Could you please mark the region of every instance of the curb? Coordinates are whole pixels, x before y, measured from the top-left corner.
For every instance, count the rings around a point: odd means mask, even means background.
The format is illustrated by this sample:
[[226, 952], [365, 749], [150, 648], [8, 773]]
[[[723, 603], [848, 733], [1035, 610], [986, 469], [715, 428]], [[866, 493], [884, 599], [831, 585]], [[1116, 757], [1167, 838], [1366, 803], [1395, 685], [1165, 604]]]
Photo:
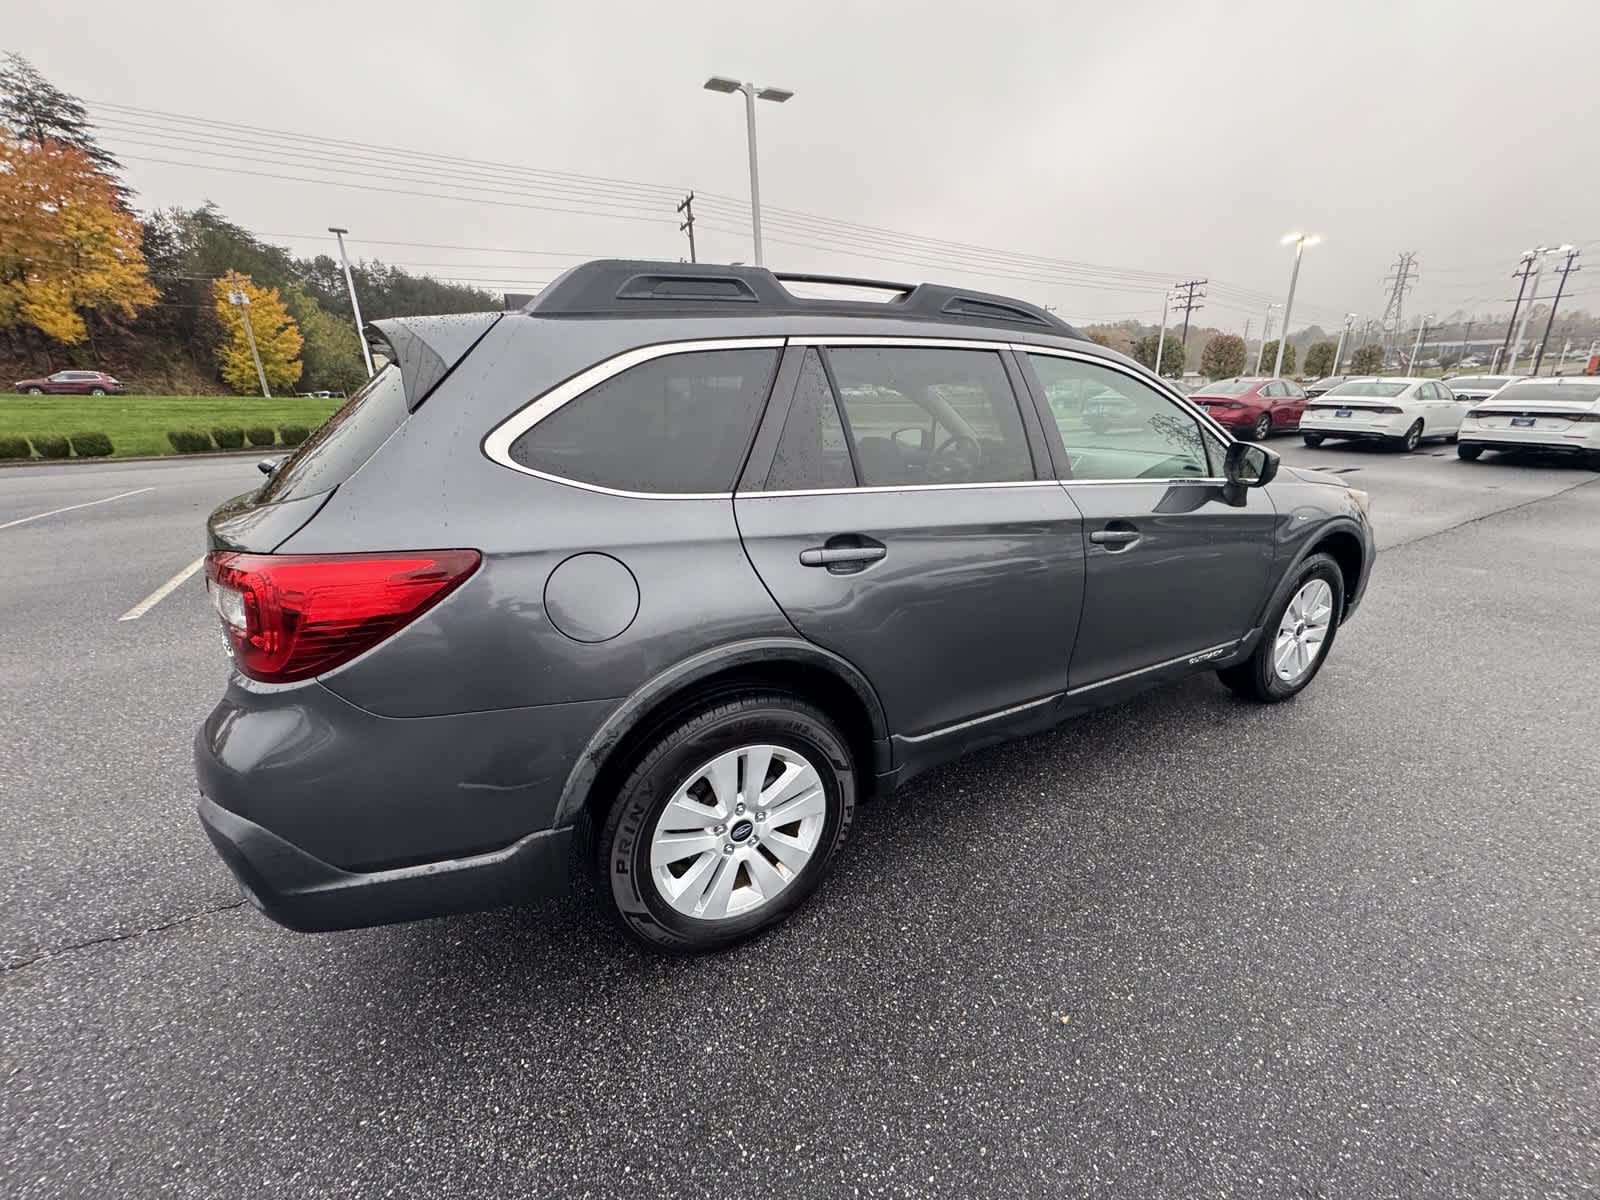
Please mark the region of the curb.
[[126, 456], [70, 457], [62, 459], [35, 458], [0, 461], [0, 470], [15, 467], [129, 463], [145, 463], [237, 458], [259, 458], [293, 451], [299, 447], [275, 446], [238, 450], [180, 453], [150, 456]]

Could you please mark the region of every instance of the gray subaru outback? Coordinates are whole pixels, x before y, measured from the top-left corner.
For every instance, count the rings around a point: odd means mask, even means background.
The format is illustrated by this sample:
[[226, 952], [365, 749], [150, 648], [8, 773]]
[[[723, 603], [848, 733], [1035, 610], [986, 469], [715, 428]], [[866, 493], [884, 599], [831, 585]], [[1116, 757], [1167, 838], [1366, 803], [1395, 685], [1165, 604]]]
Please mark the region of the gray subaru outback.
[[[200, 821], [250, 898], [275, 920], [302, 931], [348, 928], [490, 907], [557, 891], [582, 871], [626, 931], [664, 950], [726, 946], [779, 922], [815, 890], [848, 837], [855, 805], [949, 759], [1202, 670], [1251, 701], [1280, 702], [1309, 685], [1361, 597], [1376, 553], [1364, 494], [1329, 476], [1287, 468], [1265, 447], [1237, 442], [1162, 380], [1031, 304], [955, 288], [773, 274], [759, 268], [599, 260], [569, 270], [521, 312], [376, 321], [372, 335], [390, 362], [256, 491], [223, 504], [210, 518], [207, 582], [235, 670], [196, 740]], [[793, 283], [881, 288], [882, 301], [802, 298]]]

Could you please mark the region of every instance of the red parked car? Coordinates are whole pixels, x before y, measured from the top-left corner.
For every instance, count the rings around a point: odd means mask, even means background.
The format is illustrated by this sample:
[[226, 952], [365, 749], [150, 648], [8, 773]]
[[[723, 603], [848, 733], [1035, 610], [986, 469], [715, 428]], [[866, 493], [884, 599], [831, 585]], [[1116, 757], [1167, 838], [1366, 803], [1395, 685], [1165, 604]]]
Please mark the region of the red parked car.
[[1190, 396], [1192, 402], [1206, 409], [1213, 418], [1241, 438], [1264, 439], [1273, 432], [1298, 429], [1308, 394], [1298, 384], [1286, 379], [1255, 377], [1242, 377], [1217, 381], [1206, 385]]
[[46, 377], [18, 381], [14, 386], [19, 393], [35, 395], [48, 394], [86, 394], [91, 395], [126, 394], [125, 385], [109, 374], [104, 372], [84, 370], [63, 370]]

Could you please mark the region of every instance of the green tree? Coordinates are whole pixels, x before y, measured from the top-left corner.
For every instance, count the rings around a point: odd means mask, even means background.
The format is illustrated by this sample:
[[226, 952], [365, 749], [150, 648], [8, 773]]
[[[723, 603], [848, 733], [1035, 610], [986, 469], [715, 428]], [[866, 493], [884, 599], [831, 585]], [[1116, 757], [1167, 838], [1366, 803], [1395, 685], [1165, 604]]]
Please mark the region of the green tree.
[[1382, 346], [1376, 343], [1369, 343], [1358, 348], [1352, 355], [1350, 361], [1351, 369], [1358, 374], [1374, 374], [1382, 369], [1384, 362], [1384, 352]]
[[1330, 373], [1333, 367], [1333, 362], [1336, 346], [1334, 342], [1323, 340], [1312, 345], [1307, 352], [1304, 367], [1306, 374], [1319, 378]]
[[121, 164], [98, 144], [84, 106], [78, 98], [56, 88], [21, 54], [8, 53], [0, 67], [0, 124], [9, 127], [18, 138], [40, 147], [48, 141], [73, 147], [87, 156], [99, 170], [109, 175], [120, 173]]
[[[1273, 369], [1279, 344], [1276, 339], [1266, 343], [1261, 354], [1261, 368], [1264, 373], [1270, 373]], [[1289, 375], [1295, 371], [1296, 351], [1295, 345], [1291, 342], [1286, 345], [1282, 367], [1282, 374]]]
[[299, 384], [301, 390], [324, 390], [354, 392], [367, 378], [358, 340], [352, 323], [326, 311], [299, 284], [290, 284], [282, 290], [284, 305], [298, 326], [303, 339], [300, 357], [305, 367]]
[[[1159, 374], [1167, 379], [1183, 374], [1186, 362], [1185, 350], [1180, 340], [1169, 331], [1161, 350], [1162, 363]], [[1144, 366], [1154, 369], [1159, 340], [1159, 332], [1140, 337], [1133, 343], [1132, 356]]]
[[1207, 342], [1202, 352], [1200, 368], [1202, 374], [1211, 379], [1229, 378], [1242, 375], [1246, 368], [1247, 351], [1244, 339], [1236, 335], [1226, 334], [1213, 337]]

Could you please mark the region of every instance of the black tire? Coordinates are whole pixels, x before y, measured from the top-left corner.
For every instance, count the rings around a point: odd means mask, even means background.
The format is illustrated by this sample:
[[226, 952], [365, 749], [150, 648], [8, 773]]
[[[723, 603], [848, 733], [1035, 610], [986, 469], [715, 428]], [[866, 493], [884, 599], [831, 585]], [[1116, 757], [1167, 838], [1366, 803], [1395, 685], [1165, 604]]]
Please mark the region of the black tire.
[[[1338, 564], [1327, 554], [1313, 554], [1302, 563], [1282, 597], [1269, 613], [1257, 646], [1249, 658], [1240, 663], [1217, 670], [1218, 678], [1239, 697], [1261, 703], [1277, 703], [1297, 695], [1316, 677], [1332, 648], [1339, 625], [1337, 614], [1343, 613], [1344, 595], [1344, 580]], [[1322, 578], [1332, 588], [1334, 616], [1318, 655], [1305, 674], [1293, 683], [1286, 682], [1277, 675], [1272, 660], [1277, 632], [1292, 598], [1313, 578]]]
[[38, 396], [43, 394], [42, 389], [37, 387], [31, 387], [25, 390], [27, 395]]
[[1460, 459], [1468, 461], [1477, 461], [1484, 451], [1484, 447], [1477, 445], [1464, 444], [1457, 441], [1457, 454]]
[[1391, 446], [1398, 452], [1411, 453], [1420, 445], [1425, 422], [1420, 418], [1412, 424], [1404, 435], [1398, 438], [1390, 439]]
[[[653, 949], [686, 955], [718, 950], [750, 938], [782, 921], [805, 901], [826, 876], [852, 825], [856, 794], [853, 763], [844, 737], [825, 713], [796, 697], [761, 691], [724, 700], [677, 723], [646, 749], [622, 784], [596, 839], [594, 864], [601, 899], [627, 934]], [[796, 750], [817, 768], [827, 803], [823, 826], [811, 858], [788, 885], [754, 911], [713, 921], [680, 914], [657, 889], [650, 866], [651, 835], [663, 810], [690, 774], [721, 753], [760, 742]]]
[[1266, 440], [1272, 432], [1271, 414], [1263, 411], [1252, 425], [1250, 433], [1252, 439], [1259, 441]]
[[106, 394], [105, 390], [99, 387], [91, 389], [90, 395], [95, 396], [105, 396]]
[[1316, 448], [1321, 446], [1324, 441], [1324, 435], [1307, 433], [1303, 435], [1304, 444], [1309, 448]]

